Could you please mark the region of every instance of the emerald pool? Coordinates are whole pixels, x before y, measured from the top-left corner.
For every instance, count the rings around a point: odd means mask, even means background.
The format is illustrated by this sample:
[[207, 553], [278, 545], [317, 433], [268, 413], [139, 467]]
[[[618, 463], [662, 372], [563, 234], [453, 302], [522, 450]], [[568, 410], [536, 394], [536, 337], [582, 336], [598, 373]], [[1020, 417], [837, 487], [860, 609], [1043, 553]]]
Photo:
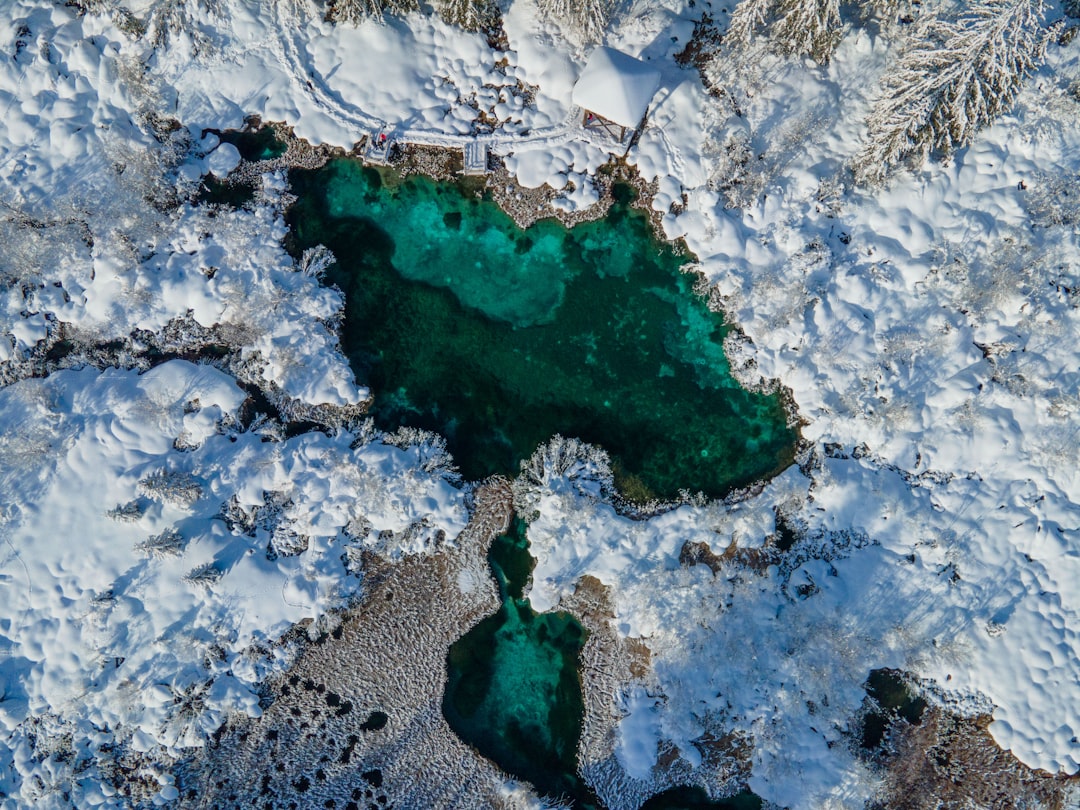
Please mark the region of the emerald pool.
[[516, 474], [519, 462], [556, 432], [597, 444], [609, 451], [620, 489], [630, 498], [674, 497], [683, 489], [718, 496], [782, 469], [792, 461], [795, 438], [778, 397], [747, 393], [732, 378], [721, 346], [727, 327], [692, 291], [694, 278], [680, 271], [687, 259], [654, 238], [644, 215], [630, 207], [627, 188], [605, 219], [569, 228], [547, 219], [523, 231], [494, 204], [459, 184], [381, 173], [344, 157], [313, 170], [293, 169], [289, 177], [297, 201], [287, 213], [294, 253], [322, 242], [339, 260], [327, 275], [347, 295], [342, 344], [361, 382], [374, 391], [373, 415], [379, 428], [390, 430], [405, 424], [441, 433], [466, 479], [478, 479], [494, 473]]
[[488, 560], [499, 586], [502, 603], [499, 611], [481, 622], [449, 648], [448, 682], [443, 701], [443, 714], [456, 733], [509, 773], [532, 783], [541, 794], [572, 799], [576, 808], [597, 808], [596, 799], [576, 775], [576, 755], [584, 709], [578, 662], [586, 631], [568, 612], [536, 613], [521, 593], [532, 566], [523, 524], [516, 522], [510, 532], [494, 541]]

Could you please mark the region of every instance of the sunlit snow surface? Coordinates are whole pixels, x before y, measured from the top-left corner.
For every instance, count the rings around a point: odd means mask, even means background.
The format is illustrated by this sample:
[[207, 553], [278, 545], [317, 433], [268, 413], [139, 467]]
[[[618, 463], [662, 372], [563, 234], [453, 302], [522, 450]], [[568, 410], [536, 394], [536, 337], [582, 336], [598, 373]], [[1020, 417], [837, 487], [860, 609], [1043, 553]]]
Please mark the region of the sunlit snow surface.
[[[27, 379], [0, 390], [0, 465], [5, 507], [0, 530], [5, 694], [0, 715], [17, 753], [24, 743], [19, 726], [30, 714], [53, 713], [77, 722], [76, 734], [87, 734], [87, 724], [133, 730], [136, 750], [160, 745], [172, 750], [199, 744], [230, 710], [259, 713], [254, 686], [288, 654], [266, 646], [294, 623], [341, 604], [358, 582], [346, 572], [347, 549], [381, 545], [384, 553], [418, 552], [435, 543], [439, 529], [452, 538], [465, 525], [461, 491], [423, 470], [418, 452], [374, 443], [352, 449], [353, 436], [314, 433], [279, 442], [236, 429], [236, 411], [246, 396], [227, 375], [208, 367], [173, 360], [146, 373], [84, 370], [59, 372], [43, 380]], [[176, 697], [210, 682], [203, 710], [191, 717], [180, 713]], [[165, 531], [177, 533], [176, 549], [154, 555], [146, 546]], [[171, 475], [179, 487], [148, 488], [147, 479], [162, 472]], [[300, 553], [286, 553], [281, 546], [296, 537], [304, 537]], [[133, 502], [141, 514], [125, 516], [109, 513]], [[371, 528], [364, 536], [342, 537], [359, 523]], [[199, 582], [193, 573], [209, 565], [210, 579]], [[269, 495], [281, 508], [266, 509]], [[245, 512], [254, 517], [249, 527], [241, 519]], [[422, 531], [404, 531], [424, 520]]]
[[[608, 43], [658, 64], [664, 77], [648, 126], [627, 160], [660, 186], [654, 202], [669, 235], [684, 235], [749, 340], [730, 347], [734, 365], [789, 387], [814, 450], [804, 475], [793, 470], [736, 510], [687, 508], [634, 526], [556, 481], [542, 496], [530, 539], [539, 560], [531, 599], [541, 606], [588, 572], [612, 586], [622, 634], [647, 636], [662, 706], [628, 694], [619, 756], [632, 774], [647, 768], [653, 746], [628, 731], [693, 740], [702, 710], [724, 695], [726, 716], [752, 733], [755, 792], [792, 807], [861, 806], [868, 774], [833, 739], [852, 711], [869, 668], [896, 665], [930, 678], [967, 707], [994, 704], [994, 738], [1029, 765], [1074, 773], [1080, 766], [1080, 594], [1080, 402], [1077, 214], [1061, 190], [1079, 168], [1077, 43], [1051, 49], [1048, 65], [1029, 81], [1015, 109], [947, 164], [904, 175], [876, 194], [841, 186], [879, 76], [896, 44], [853, 27], [824, 69], [761, 55], [749, 75], [730, 74], [746, 117], [732, 118], [674, 61], [699, 12], [672, 1], [635, 3], [619, 17]], [[163, 219], [141, 196], [156, 167], [115, 174], [117, 160], [135, 168], [154, 140], [142, 124], [147, 109], [177, 116], [199, 141], [203, 128], [236, 127], [248, 113], [285, 121], [310, 140], [351, 148], [370, 119], [426, 128], [449, 143], [477, 113], [473, 93], [520, 80], [532, 86], [534, 108], [500, 96], [476, 100], [516, 132], [554, 128], [531, 147], [499, 144], [525, 185], [584, 186], [598, 147], [559, 138], [574, 78], [586, 55], [517, 0], [506, 16], [510, 63], [498, 76], [481, 40], [422, 18], [334, 31], [286, 3], [182, 4], [191, 16], [141, 70], [150, 43], [133, 40], [104, 17], [78, 18], [64, 5], [17, 0], [0, 25], [0, 197], [20, 214], [5, 224], [0, 311], [0, 361], [18, 377], [20, 357], [62, 319], [105, 341], [185, 315], [253, 327], [241, 342], [265, 377], [306, 403], [350, 404], [363, 398], [325, 325], [341, 302], [289, 267], [272, 199], [216, 224], [185, 208]], [[183, 742], [190, 726], [169, 722], [175, 695], [221, 669], [192, 734], [204, 734], [228, 707], [256, 710], [249, 686], [266, 670], [234, 660], [244, 644], [321, 610], [348, 586], [334, 539], [354, 510], [393, 531], [426, 514], [452, 538], [464, 517], [460, 497], [397, 449], [311, 435], [268, 444], [227, 425], [241, 394], [222, 374], [171, 363], [152, 373], [80, 371], [16, 383], [0, 393], [3, 568], [4, 701], [8, 804], [61, 804], [59, 786], [81, 778], [71, 800], [85, 806], [107, 800], [92, 769], [75, 778], [65, 762], [33, 748], [52, 713], [71, 723], [84, 760], [109, 741], [105, 725], [139, 744]], [[704, 566], [680, 569], [677, 550], [686, 539], [760, 544], [778, 502], [827, 544], [842, 530], [859, 539], [830, 564], [808, 563], [788, 580], [818, 589], [804, 600], [791, 596], [777, 575], [718, 583]], [[306, 553], [268, 561], [265, 539], [241, 539], [210, 518], [231, 495], [262, 501], [265, 488], [295, 489], [294, 507], [313, 537]], [[136, 497], [138, 480], [159, 468], [189, 472], [203, 489], [190, 508], [152, 501], [140, 523], [118, 523], [104, 513]], [[723, 207], [724, 140], [748, 131], [760, 190], [742, 211]], [[133, 546], [172, 526], [188, 541], [179, 560], [145, 560]], [[235, 157], [206, 142], [180, 176], [227, 168]], [[207, 596], [180, 578], [212, 560], [227, 570]], [[344, 465], [382, 497], [345, 495], [333, 466]], [[824, 456], [825, 442], [839, 443], [846, 458]], [[364, 57], [371, 42], [400, 46]]]

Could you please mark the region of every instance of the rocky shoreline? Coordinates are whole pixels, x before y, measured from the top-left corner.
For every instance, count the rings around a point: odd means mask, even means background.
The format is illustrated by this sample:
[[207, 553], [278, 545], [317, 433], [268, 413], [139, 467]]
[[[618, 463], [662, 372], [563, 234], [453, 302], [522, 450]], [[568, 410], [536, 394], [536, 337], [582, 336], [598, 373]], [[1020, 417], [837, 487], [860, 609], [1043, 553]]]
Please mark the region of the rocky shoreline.
[[[489, 193], [493, 201], [524, 230], [542, 219], [554, 218], [568, 228], [583, 222], [599, 220], [606, 216], [615, 200], [613, 189], [616, 184], [627, 184], [636, 191], [631, 206], [647, 214], [658, 239], [668, 242], [661, 227], [662, 212], [655, 211], [651, 206], [657, 183], [644, 181], [634, 168], [620, 159], [607, 164], [593, 179], [600, 199], [585, 209], [569, 212], [551, 206], [562, 193], [546, 185], [536, 188], [525, 188], [507, 171], [498, 155], [489, 155], [489, 173], [481, 177], [463, 176], [464, 163], [459, 150], [409, 144], [392, 150], [389, 168], [401, 176], [420, 175], [438, 181], [457, 181], [479, 196]], [[317, 169], [336, 156], [363, 160], [363, 150], [359, 145], [351, 151], [325, 145], [315, 146], [296, 136], [290, 126], [276, 122], [264, 123], [254, 117], [249, 119], [243, 132], [253, 132], [265, 126], [271, 129], [275, 137], [286, 145], [285, 152], [280, 156], [264, 160], [244, 161], [226, 178], [216, 178], [225, 185], [255, 185], [263, 173], [295, 168]]]

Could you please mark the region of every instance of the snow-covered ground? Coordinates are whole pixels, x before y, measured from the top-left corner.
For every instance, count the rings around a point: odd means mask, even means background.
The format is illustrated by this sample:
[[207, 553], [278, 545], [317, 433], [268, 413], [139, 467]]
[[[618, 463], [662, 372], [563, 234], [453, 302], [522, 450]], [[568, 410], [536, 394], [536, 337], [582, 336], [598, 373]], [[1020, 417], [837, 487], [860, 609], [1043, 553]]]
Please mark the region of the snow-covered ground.
[[[895, 666], [935, 681], [945, 699], [972, 709], [993, 705], [992, 736], [1026, 764], [1053, 772], [1080, 771], [1080, 458], [1079, 267], [1080, 43], [1055, 46], [1012, 110], [948, 162], [897, 175], [883, 190], [853, 188], [845, 166], [858, 149], [878, 79], [894, 60], [903, 34], [852, 25], [826, 67], [761, 53], [716, 59], [709, 75], [728, 97], [709, 96], [696, 73], [675, 63], [703, 9], [722, 20], [720, 4], [637, 0], [618, 13], [607, 43], [657, 64], [663, 76], [645, 131], [626, 159], [659, 188], [653, 203], [669, 236], [683, 236], [741, 334], [727, 348], [744, 380], [775, 379], [790, 390], [810, 446], [802, 463], [738, 506], [685, 507], [645, 522], [628, 522], [586, 489], [554, 481], [536, 494], [534, 604], [551, 605], [585, 573], [611, 586], [621, 635], [643, 638], [653, 655], [648, 698], [630, 690], [617, 756], [632, 776], [646, 775], [664, 738], [689, 759], [706, 723], [746, 730], [754, 746], [752, 788], [763, 797], [793, 807], [859, 807], [873, 777], [837, 740], [858, 707], [869, 669]], [[130, 13], [85, 15], [48, 0], [13, 0], [0, 24], [0, 375], [0, 569], [3, 784], [10, 806], [117, 803], [106, 768], [115, 743], [165, 756], [199, 740], [230, 710], [258, 711], [251, 685], [284, 661], [271, 643], [290, 623], [320, 614], [352, 592], [347, 549], [370, 544], [387, 554], [419, 550], [456, 535], [465, 520], [463, 497], [440, 473], [431, 443], [405, 449], [348, 433], [280, 438], [270, 426], [251, 431], [237, 412], [246, 394], [223, 372], [175, 360], [147, 372], [76, 369], [33, 380], [35, 351], [57, 336], [99, 345], [136, 336], [125, 349], [133, 358], [152, 334], [206, 330], [233, 349], [242, 380], [304, 406], [351, 406], [364, 400], [332, 331], [343, 302], [283, 252], [282, 176], [267, 175], [253, 205], [230, 213], [174, 204], [204, 172], [227, 173], [238, 156], [203, 130], [240, 126], [248, 114], [290, 124], [301, 138], [348, 148], [377, 127], [414, 140], [459, 147], [477, 130], [525, 186], [565, 187], [564, 209], [587, 204], [603, 148], [578, 135], [570, 88], [589, 51], [539, 16], [532, 0], [514, 0], [504, 16], [508, 50], [419, 14], [355, 27], [327, 25], [305, 0], [152, 3], [129, 0]], [[773, 531], [776, 508], [805, 534], [795, 566], [726, 578], [678, 564], [684, 542], [760, 547]], [[173, 795], [162, 771], [160, 801]]]

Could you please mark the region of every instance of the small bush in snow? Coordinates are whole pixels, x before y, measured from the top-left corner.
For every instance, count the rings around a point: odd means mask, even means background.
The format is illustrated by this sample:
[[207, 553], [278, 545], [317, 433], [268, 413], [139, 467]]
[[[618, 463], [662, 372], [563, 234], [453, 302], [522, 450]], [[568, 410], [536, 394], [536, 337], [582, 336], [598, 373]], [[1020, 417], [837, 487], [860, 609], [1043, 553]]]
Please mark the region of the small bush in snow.
[[538, 5], [542, 13], [565, 26], [569, 33], [586, 42], [595, 42], [601, 40], [610, 20], [614, 5], [613, 0], [538, 0]]
[[494, 24], [499, 16], [498, 6], [491, 0], [444, 0], [440, 8], [440, 13], [444, 21], [470, 31], [480, 31]]
[[333, 22], [344, 22], [354, 24], [358, 24], [369, 18], [381, 20], [385, 13], [402, 15], [420, 9], [417, 0], [329, 0], [326, 9], [326, 18]]
[[122, 522], [134, 522], [141, 518], [145, 511], [143, 504], [138, 498], [125, 504], [119, 504], [114, 508], [106, 512], [106, 515], [112, 519]]
[[298, 533], [287, 526], [282, 525], [275, 528], [271, 535], [268, 548], [268, 555], [272, 555], [285, 557], [296, 556], [304, 552], [309, 546], [310, 538]]
[[220, 718], [218, 712], [209, 707], [207, 697], [212, 681], [191, 685], [179, 692], [174, 689], [174, 698], [168, 714], [168, 719], [162, 724], [161, 735], [172, 746], [178, 748], [195, 748], [204, 746], [206, 737], [220, 726]]

